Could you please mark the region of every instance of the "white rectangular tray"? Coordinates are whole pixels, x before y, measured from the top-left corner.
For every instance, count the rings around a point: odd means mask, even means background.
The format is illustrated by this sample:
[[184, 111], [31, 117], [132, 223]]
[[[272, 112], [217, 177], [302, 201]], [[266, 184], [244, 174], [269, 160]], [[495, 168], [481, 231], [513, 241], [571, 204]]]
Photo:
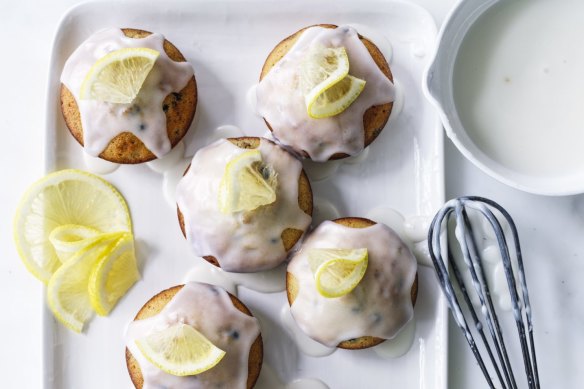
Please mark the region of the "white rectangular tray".
[[[431, 217], [443, 202], [443, 162], [442, 133], [436, 114], [423, 96], [421, 86], [422, 75], [434, 43], [436, 29], [430, 14], [410, 3], [391, 1], [338, 2], [340, 1], [210, 1], [188, 2], [158, 1], [86, 3], [72, 9], [64, 16], [55, 37], [49, 78], [46, 137], [46, 168], [47, 172], [70, 167], [84, 169], [82, 149], [68, 133], [59, 108], [59, 78], [64, 63], [73, 50], [93, 32], [106, 27], [133, 27], [162, 33], [179, 48], [194, 67], [199, 90], [197, 117], [185, 140], [188, 156], [209, 142], [216, 127], [228, 124], [238, 125], [248, 135], [264, 135], [267, 126], [251, 111], [245, 94], [258, 79], [261, 67], [268, 53], [280, 40], [305, 26], [322, 23], [367, 25], [389, 38], [394, 50], [391, 68], [405, 98], [402, 112], [390, 119], [390, 124], [370, 148], [367, 158], [359, 164], [342, 164], [332, 177], [312, 184], [315, 196], [333, 203], [343, 216], [362, 216], [379, 206], [392, 208], [407, 216]], [[47, 310], [44, 316], [45, 389], [128, 388], [132, 386], [126, 371], [123, 334], [126, 326], [144, 302], [161, 290], [180, 283], [193, 264], [194, 256], [179, 230], [175, 211], [165, 202], [162, 190], [162, 177], [145, 166], [125, 166], [106, 176], [125, 196], [131, 210], [142, 278], [107, 318], [94, 318], [83, 335], [74, 334], [59, 325]], [[303, 355], [279, 323], [279, 313], [285, 302], [284, 293], [263, 294], [240, 287], [240, 298], [261, 318], [266, 362], [285, 383], [303, 377], [317, 377], [334, 389], [366, 387], [445, 389], [447, 356], [446, 308], [431, 268], [421, 266], [419, 296], [415, 309], [416, 333], [412, 349], [399, 359], [383, 359], [371, 350], [355, 351], [339, 350], [327, 357], [316, 358]]]

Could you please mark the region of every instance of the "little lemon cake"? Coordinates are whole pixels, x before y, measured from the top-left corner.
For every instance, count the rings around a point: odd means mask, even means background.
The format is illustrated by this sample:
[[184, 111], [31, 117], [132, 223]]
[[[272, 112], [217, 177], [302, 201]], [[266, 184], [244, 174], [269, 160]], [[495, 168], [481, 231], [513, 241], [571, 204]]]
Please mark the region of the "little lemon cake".
[[374, 346], [397, 335], [402, 328], [413, 318], [413, 308], [417, 295], [417, 265], [415, 257], [394, 231], [385, 225], [361, 218], [344, 218], [333, 221], [324, 221], [304, 240], [300, 249], [292, 258], [287, 268], [287, 294], [292, 316], [305, 334], [326, 346], [350, 349], [361, 349]]
[[178, 49], [161, 35], [137, 29], [126, 29], [110, 28], [94, 33], [76, 49], [66, 62], [61, 77], [61, 107], [65, 122], [71, 133], [89, 155], [117, 163], [132, 164], [145, 162], [164, 156], [184, 137], [192, 122], [197, 104], [197, 87], [192, 67]]
[[262, 69], [259, 83], [256, 90], [258, 111], [264, 118], [274, 137], [283, 144], [290, 147], [299, 154], [315, 161], [323, 161], [356, 155], [376, 139], [385, 126], [391, 113], [395, 92], [392, 73], [384, 56], [374, 43], [362, 36], [353, 27], [325, 24], [304, 28], [280, 42], [268, 56]]
[[288, 152], [267, 139], [252, 137], [221, 139], [197, 152], [184, 176], [178, 184], [176, 193], [179, 223], [184, 234], [196, 254], [227, 271], [234, 272], [254, 272], [273, 268], [285, 261], [287, 254], [310, 225], [313, 203], [311, 187], [299, 161]]
[[[165, 290], [150, 299], [140, 310], [133, 321], [128, 326], [126, 336], [126, 363], [132, 382], [137, 389], [148, 388], [201, 389], [214, 388], [247, 389], [253, 388], [259, 376], [263, 359], [263, 347], [259, 324], [245, 305], [238, 299], [221, 288], [203, 283], [192, 282]], [[193, 375], [185, 374], [190, 369], [203, 370]]]

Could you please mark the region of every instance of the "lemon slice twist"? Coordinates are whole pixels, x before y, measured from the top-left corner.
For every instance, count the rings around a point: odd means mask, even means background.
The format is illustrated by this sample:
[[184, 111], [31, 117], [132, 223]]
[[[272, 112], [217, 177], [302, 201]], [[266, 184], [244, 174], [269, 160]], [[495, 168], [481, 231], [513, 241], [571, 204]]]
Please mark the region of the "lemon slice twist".
[[85, 323], [94, 315], [88, 291], [88, 282], [94, 265], [107, 256], [112, 247], [125, 233], [121, 232], [102, 234], [100, 239], [76, 253], [55, 272], [50, 279], [47, 288], [47, 298], [49, 307], [57, 319], [68, 328], [76, 332], [81, 332]]
[[156, 332], [146, 337], [136, 340], [136, 344], [138, 348], [147, 360], [160, 369], [169, 374], [177, 376], [186, 376], [199, 374], [212, 368], [220, 362], [225, 355], [225, 352], [214, 345], [202, 334], [192, 327], [181, 323], [177, 323], [161, 331]]
[[357, 286], [364, 276], [366, 272], [368, 264], [368, 252], [366, 248], [352, 249], [319, 249], [315, 248], [308, 251], [308, 260], [310, 268], [314, 276], [317, 290], [323, 296], [329, 298], [334, 298], [343, 296], [349, 293]]
[[315, 44], [309, 50], [301, 64], [300, 71], [300, 82], [305, 95], [305, 102], [309, 116], [318, 119], [330, 117], [340, 114], [354, 102], [364, 89], [366, 81], [349, 75], [349, 59], [344, 47], [329, 48]]
[[129, 289], [140, 277], [136, 261], [133, 238], [130, 233], [124, 233], [112, 248], [92, 267], [90, 276], [88, 282], [88, 290], [90, 301], [92, 307], [98, 315], [104, 316], [108, 314], [116, 304], [120, 298], [124, 296]]

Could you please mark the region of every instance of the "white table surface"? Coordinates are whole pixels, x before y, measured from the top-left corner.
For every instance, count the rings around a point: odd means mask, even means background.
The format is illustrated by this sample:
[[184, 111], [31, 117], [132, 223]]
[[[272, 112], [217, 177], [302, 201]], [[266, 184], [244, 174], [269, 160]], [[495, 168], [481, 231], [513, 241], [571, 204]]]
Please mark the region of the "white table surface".
[[[79, 0], [54, 0], [47, 2], [28, 0], [1, 0], [0, 35], [4, 37], [0, 59], [0, 84], [4, 91], [0, 96], [0, 128], [3, 136], [0, 173], [0, 251], [3, 255], [0, 261], [0, 291], [3, 298], [0, 326], [0, 368], [3, 378], [2, 388], [40, 388], [42, 380], [41, 313], [41, 284], [25, 270], [18, 257], [12, 241], [12, 218], [19, 198], [27, 186], [43, 174], [43, 142], [46, 86], [50, 50], [53, 37], [61, 15]], [[561, 263], [564, 269], [577, 258], [584, 258], [584, 196], [556, 197], [544, 197], [527, 194], [507, 187], [490, 178], [464, 159], [448, 139], [445, 143], [446, 167], [446, 198], [469, 194], [481, 195], [498, 201], [512, 214], [519, 228], [529, 282], [530, 276], [541, 280], [554, 267], [553, 263]], [[535, 306], [536, 345], [545, 347], [546, 353], [538, 353], [540, 365], [546, 365], [546, 359], [562, 353], [576, 360], [578, 351], [562, 350], [561, 342], [553, 341], [562, 328], [554, 324], [570, 317], [569, 310], [550, 310], [543, 304], [537, 304], [538, 298], [548, 301], [548, 290], [554, 290], [554, 299], [572, 304], [584, 297], [583, 288], [556, 275], [543, 287], [532, 285], [531, 291]], [[449, 389], [487, 387], [459, 331], [450, 325]], [[456, 0], [411, 0], [427, 8], [439, 25]], [[553, 374], [570, 375], [577, 365], [568, 363]], [[542, 376], [543, 383], [553, 382], [553, 377]]]

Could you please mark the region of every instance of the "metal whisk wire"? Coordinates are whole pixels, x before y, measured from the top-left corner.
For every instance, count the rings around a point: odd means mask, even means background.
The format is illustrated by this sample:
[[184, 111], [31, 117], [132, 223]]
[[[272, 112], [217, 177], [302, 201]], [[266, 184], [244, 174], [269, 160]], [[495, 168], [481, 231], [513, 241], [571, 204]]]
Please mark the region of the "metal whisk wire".
[[[527, 380], [529, 389], [539, 389], [540, 387], [534, 343], [531, 307], [527, 288], [522, 258], [516, 226], [507, 211], [494, 201], [482, 197], [468, 196], [451, 200], [437, 213], [430, 226], [428, 237], [429, 252], [440, 284], [455, 321], [462, 331], [490, 387], [495, 388], [494, 384], [470, 329], [451, 281], [457, 284], [467, 308], [500, 384], [503, 389], [516, 389], [517, 385], [497, 315], [495, 311], [486, 277], [473, 232], [473, 226], [466, 210], [473, 209], [484, 216], [492, 228], [496, 238], [511, 299], [512, 309], [518, 332]], [[495, 351], [494, 353], [483, 329], [483, 324], [473, 305], [459, 268], [453, 257], [448, 234], [448, 222], [451, 218], [456, 221], [455, 234], [471, 277], [474, 288], [480, 302], [481, 310]], [[519, 285], [521, 289], [522, 304], [517, 291], [517, 285], [508, 244], [502, 227], [491, 208], [497, 210], [510, 226], [516, 260]], [[446, 235], [446, 251], [442, 246], [442, 239]], [[448, 271], [448, 265], [452, 271], [451, 275]], [[444, 227], [447, 235], [442, 233]], [[529, 335], [528, 341], [525, 333]]]

